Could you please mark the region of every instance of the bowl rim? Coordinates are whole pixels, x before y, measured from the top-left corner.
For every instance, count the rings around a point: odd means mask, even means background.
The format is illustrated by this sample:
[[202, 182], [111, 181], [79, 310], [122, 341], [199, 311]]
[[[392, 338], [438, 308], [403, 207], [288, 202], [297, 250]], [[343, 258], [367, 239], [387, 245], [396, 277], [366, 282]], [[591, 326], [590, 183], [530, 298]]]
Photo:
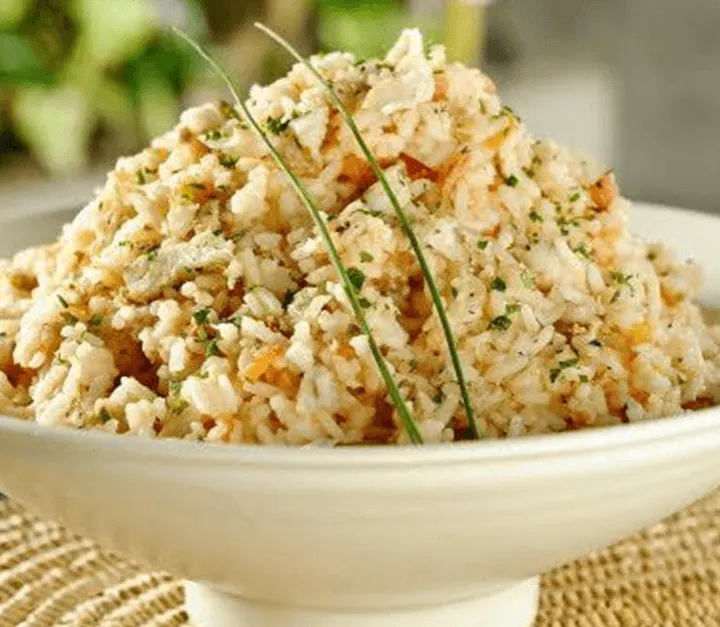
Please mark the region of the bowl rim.
[[[0, 438], [5, 434], [22, 438], [38, 439], [49, 445], [84, 448], [90, 444], [97, 450], [137, 457], [203, 463], [208, 462], [260, 466], [330, 467], [339, 468], [391, 466], [409, 467], [533, 459], [629, 447], [665, 440], [699, 436], [707, 432], [720, 431], [720, 405], [666, 418], [566, 432], [525, 436], [508, 439], [493, 439], [451, 443], [395, 446], [375, 445], [336, 447], [325, 445], [309, 445], [298, 447], [276, 445], [204, 443], [177, 439], [156, 439], [133, 436], [124, 437], [100, 431], [80, 431], [64, 426], [48, 426], [32, 421], [0, 415]], [[701, 212], [649, 203], [633, 202], [631, 211], [653, 213], [659, 216], [683, 212], [683, 216], [720, 225], [720, 217]]]
[[116, 434], [90, 430], [80, 431], [64, 426], [49, 426], [22, 419], [0, 416], [0, 437], [4, 435], [40, 440], [51, 446], [76, 447], [81, 450], [91, 450], [121, 455], [128, 460], [140, 457], [169, 461], [225, 463], [257, 466], [332, 467], [336, 468], [401, 466], [405, 467], [526, 460], [613, 450], [690, 437], [696, 438], [705, 433], [720, 431], [720, 405], [667, 418], [567, 432], [524, 436], [515, 438], [399, 446], [373, 445], [338, 447], [327, 445], [286, 446], [276, 445], [210, 443], [176, 439], [158, 439], [135, 436], [120, 437]]

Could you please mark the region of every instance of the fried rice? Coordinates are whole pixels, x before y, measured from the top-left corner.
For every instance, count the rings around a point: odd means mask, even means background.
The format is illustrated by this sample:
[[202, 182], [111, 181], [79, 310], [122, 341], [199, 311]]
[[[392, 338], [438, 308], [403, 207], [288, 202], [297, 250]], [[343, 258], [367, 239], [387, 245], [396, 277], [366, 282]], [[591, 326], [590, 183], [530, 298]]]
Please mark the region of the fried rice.
[[[120, 159], [101, 190], [54, 243], [22, 252], [0, 264], [0, 413], [45, 424], [151, 437], [290, 445], [408, 442], [320, 237], [302, 203], [259, 139], [232, 105], [220, 102], [185, 111], [176, 127], [136, 156]], [[613, 175], [581, 160], [554, 143], [533, 139], [519, 116], [499, 100], [494, 83], [480, 71], [447, 61], [442, 46], [426, 48], [418, 31], [407, 30], [383, 60], [359, 61], [346, 52], [316, 56], [311, 61], [341, 95], [410, 217], [441, 292], [457, 343], [479, 425], [488, 437], [513, 437], [662, 418], [714, 404], [720, 396], [720, 327], [707, 325], [693, 300], [702, 281], [697, 267], [677, 260], [667, 248], [633, 239], [626, 224], [631, 205], [620, 196]], [[247, 105], [319, 204], [345, 265], [350, 269], [369, 322], [426, 442], [448, 442], [466, 437], [465, 415], [443, 333], [417, 262], [388, 199], [345, 124], [310, 71], [299, 63], [282, 80], [251, 90]]]

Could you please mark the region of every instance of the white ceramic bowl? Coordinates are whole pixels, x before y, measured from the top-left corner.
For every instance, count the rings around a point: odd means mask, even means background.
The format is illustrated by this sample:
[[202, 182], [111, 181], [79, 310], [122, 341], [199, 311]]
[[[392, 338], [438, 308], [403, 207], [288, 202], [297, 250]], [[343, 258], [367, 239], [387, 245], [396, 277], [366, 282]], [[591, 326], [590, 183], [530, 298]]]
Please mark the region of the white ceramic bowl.
[[[536, 612], [539, 573], [595, 549], [599, 549], [692, 503], [720, 485], [720, 410], [711, 409], [689, 416], [600, 430], [514, 440], [409, 448], [278, 449], [247, 446], [229, 447], [143, 439], [48, 428], [9, 419], [0, 419], [0, 488], [33, 510], [55, 519], [113, 549], [187, 579], [188, 607], [197, 627], [529, 627]], [[720, 258], [715, 251], [720, 235], [720, 219], [689, 212], [646, 207], [635, 209], [637, 231], [670, 241], [682, 253], [693, 256], [708, 269], [709, 302], [720, 301]]]

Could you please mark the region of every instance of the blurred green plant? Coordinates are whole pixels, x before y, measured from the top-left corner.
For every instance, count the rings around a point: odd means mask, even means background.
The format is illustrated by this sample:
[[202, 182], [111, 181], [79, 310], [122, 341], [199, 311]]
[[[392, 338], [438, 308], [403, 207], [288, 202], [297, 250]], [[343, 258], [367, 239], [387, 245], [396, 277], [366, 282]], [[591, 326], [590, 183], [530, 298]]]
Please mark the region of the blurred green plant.
[[[66, 175], [77, 172], [87, 165], [93, 141], [99, 136], [111, 136], [121, 150], [134, 148], [147, 139], [173, 127], [180, 109], [182, 96], [199, 69], [197, 58], [169, 35], [156, 12], [156, 4], [150, 0], [0, 0], [0, 120], [0, 148], [16, 144], [18, 140], [27, 147], [42, 165], [53, 174]], [[185, 13], [188, 24], [183, 25], [197, 38], [205, 35], [201, 0], [174, 0], [173, 12]]]
[[422, 17], [412, 16], [401, 0], [319, 0], [318, 15], [318, 38], [321, 49], [327, 51], [337, 49], [350, 51], [360, 58], [382, 56], [396, 39], [400, 32], [411, 24], [420, 28], [428, 41], [438, 41], [443, 31], [437, 17], [429, 16]]
[[412, 26], [419, 27], [428, 42], [445, 44], [449, 59], [473, 65], [478, 62], [484, 48], [486, 7], [492, 0], [446, 0], [444, 4], [444, 14], [414, 15], [402, 0], [319, 0], [318, 36], [321, 48], [327, 51], [335, 49], [348, 50], [361, 58], [382, 56], [395, 40], [402, 29]]

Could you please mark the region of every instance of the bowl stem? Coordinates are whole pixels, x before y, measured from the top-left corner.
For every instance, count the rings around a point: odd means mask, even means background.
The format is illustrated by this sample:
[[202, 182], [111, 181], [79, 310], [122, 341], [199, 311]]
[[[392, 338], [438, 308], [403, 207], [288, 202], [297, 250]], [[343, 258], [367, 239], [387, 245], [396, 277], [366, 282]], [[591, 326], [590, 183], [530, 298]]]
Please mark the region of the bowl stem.
[[402, 610], [355, 611], [339, 609], [328, 609], [320, 610], [253, 602], [216, 590], [209, 586], [192, 582], [185, 582], [187, 610], [195, 627], [339, 627], [429, 627], [531, 627], [536, 616], [539, 594], [539, 582], [536, 577], [510, 587], [492, 595], [462, 601], [447, 605], [425, 607]]

